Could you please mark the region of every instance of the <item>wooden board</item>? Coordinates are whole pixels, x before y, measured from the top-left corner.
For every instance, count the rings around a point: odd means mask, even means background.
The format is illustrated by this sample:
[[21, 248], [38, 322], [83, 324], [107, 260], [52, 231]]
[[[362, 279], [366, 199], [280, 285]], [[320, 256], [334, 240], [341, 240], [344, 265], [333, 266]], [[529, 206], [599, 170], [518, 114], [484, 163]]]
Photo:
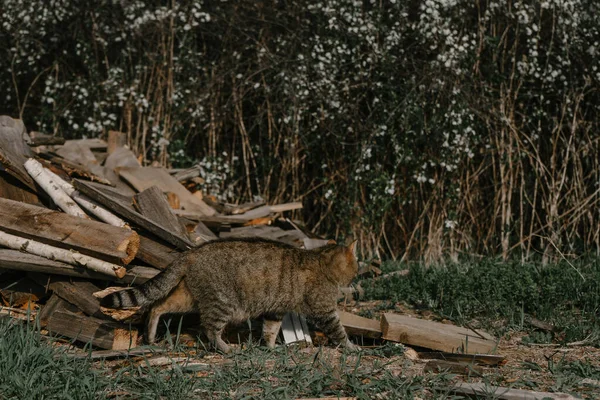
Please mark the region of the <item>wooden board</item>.
[[0, 172], [0, 198], [3, 198], [35, 205], [42, 205], [36, 193], [22, 183], [22, 182], [6, 172]]
[[102, 205], [106, 208], [140, 227], [183, 250], [187, 249], [195, 246], [189, 239], [185, 240], [165, 229], [160, 225], [137, 212], [132, 205], [132, 199], [121, 194], [113, 188], [100, 184], [78, 180], [74, 180], [74, 186], [81, 192]]
[[382, 335], [383, 339], [440, 351], [467, 353], [471, 354], [476, 353], [492, 353], [496, 348], [497, 344], [495, 339], [490, 335], [481, 331], [475, 332], [469, 329], [459, 327], [452, 325], [414, 318], [404, 315], [386, 313], [382, 315], [381, 324]]
[[157, 275], [160, 271], [153, 268], [137, 266], [129, 269], [124, 277], [120, 279], [92, 271], [86, 268], [71, 265], [15, 250], [0, 249], [0, 268], [12, 270], [43, 273], [77, 277], [106, 281], [110, 281], [121, 282], [127, 284], [141, 284]]
[[289, 344], [299, 342], [305, 342], [312, 343], [306, 322], [303, 323], [300, 319], [304, 317], [299, 316], [295, 313], [287, 313], [282, 320], [281, 331], [285, 344]]
[[20, 181], [26, 186], [35, 191], [36, 187], [34, 182], [25, 169], [23, 165], [29, 158], [34, 157], [34, 154], [25, 141], [26, 132], [24, 124], [21, 120], [13, 119], [8, 116], [0, 116], [0, 170], [2, 169]]
[[191, 193], [163, 168], [143, 167], [136, 168], [126, 167], [118, 168], [118, 175], [125, 180], [139, 192], [144, 190], [152, 186], [156, 186], [164, 192], [169, 192], [174, 193], [179, 197], [181, 206], [185, 210], [199, 213], [203, 215], [212, 216], [217, 212]]
[[338, 315], [342, 324], [349, 335], [372, 338], [379, 338], [382, 336], [381, 325], [380, 321], [362, 317], [345, 311], [338, 311]]
[[35, 240], [49, 245], [67, 249], [72, 249], [87, 255], [115, 263], [127, 264], [133, 260], [139, 248], [139, 237], [134, 231], [117, 227], [96, 221], [77, 217], [40, 207], [7, 199], [0, 198], [0, 229], [17, 236]]
[[128, 326], [122, 324], [111, 322], [88, 316], [84, 316], [60, 309], [53, 312], [48, 321], [47, 328], [50, 333], [65, 336], [83, 343], [91, 343], [93, 346], [111, 350], [123, 350], [136, 347], [138, 334], [136, 329], [130, 330]]

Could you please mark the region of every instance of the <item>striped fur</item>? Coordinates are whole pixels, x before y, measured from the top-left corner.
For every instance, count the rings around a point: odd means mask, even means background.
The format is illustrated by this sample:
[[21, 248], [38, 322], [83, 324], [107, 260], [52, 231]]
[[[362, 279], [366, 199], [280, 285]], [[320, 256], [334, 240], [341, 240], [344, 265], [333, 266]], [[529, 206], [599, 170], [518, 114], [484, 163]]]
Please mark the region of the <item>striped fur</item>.
[[357, 273], [358, 267], [354, 252], [355, 243], [348, 247], [332, 244], [312, 250], [303, 250], [278, 242], [255, 238], [249, 239], [230, 239], [211, 241], [189, 251], [165, 271], [138, 288], [112, 294], [103, 300], [102, 305], [114, 308], [151, 305], [147, 323], [146, 339], [150, 343], [154, 341], [159, 317], [166, 313], [199, 312], [201, 324], [210, 342], [223, 352], [229, 351], [229, 347], [220, 337], [227, 323], [241, 322], [251, 318], [261, 317], [265, 320], [263, 335], [268, 347], [273, 347], [284, 314], [293, 310], [303, 314], [325, 333], [333, 343], [352, 347], [340, 322], [336, 311], [339, 286], [347, 286]]

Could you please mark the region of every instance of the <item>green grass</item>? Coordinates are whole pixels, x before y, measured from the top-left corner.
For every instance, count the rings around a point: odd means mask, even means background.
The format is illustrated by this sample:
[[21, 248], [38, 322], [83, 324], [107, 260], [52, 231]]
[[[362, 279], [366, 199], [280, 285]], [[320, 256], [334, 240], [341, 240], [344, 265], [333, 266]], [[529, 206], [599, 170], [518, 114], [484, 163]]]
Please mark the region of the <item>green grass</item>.
[[84, 361], [70, 359], [43, 342], [41, 337], [31, 325], [22, 325], [7, 318], [0, 318], [0, 372], [0, 398], [5, 399], [94, 399], [103, 397], [102, 392], [107, 382], [100, 374], [92, 370], [89, 364]]
[[572, 266], [566, 263], [543, 266], [537, 263], [502, 262], [489, 260], [425, 268], [422, 264], [385, 263], [383, 267], [384, 272], [406, 268], [410, 269], [409, 275], [376, 280], [365, 280], [361, 282], [367, 299], [385, 300], [382, 306], [392, 308], [396, 302], [403, 302], [415, 307], [432, 310], [459, 323], [467, 322], [474, 319], [487, 322], [502, 320], [507, 321], [507, 326], [528, 329], [525, 316], [529, 315], [555, 324], [559, 331], [553, 338], [535, 333], [532, 341], [547, 341], [552, 339], [567, 342], [586, 339], [595, 344], [600, 344], [600, 322], [596, 316], [600, 306], [600, 260], [583, 260]]

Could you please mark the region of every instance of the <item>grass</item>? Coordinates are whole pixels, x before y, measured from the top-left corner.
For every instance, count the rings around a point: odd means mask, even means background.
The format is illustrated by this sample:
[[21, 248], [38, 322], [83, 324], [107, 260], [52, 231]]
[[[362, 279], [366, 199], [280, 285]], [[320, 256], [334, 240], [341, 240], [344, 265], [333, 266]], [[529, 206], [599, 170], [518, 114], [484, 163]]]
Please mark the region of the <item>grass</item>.
[[426, 268], [421, 264], [386, 263], [383, 267], [384, 272], [407, 268], [411, 271], [408, 275], [376, 280], [366, 280], [362, 282], [366, 298], [382, 300], [380, 308], [393, 308], [398, 301], [419, 308], [431, 310], [458, 323], [464, 323], [477, 319], [492, 329], [498, 320], [504, 321], [503, 328], [527, 329], [527, 315], [554, 324], [557, 329], [554, 334], [532, 333], [531, 340], [545, 342], [554, 340], [562, 343], [585, 340], [596, 345], [600, 344], [600, 322], [596, 316], [600, 306], [600, 260], [583, 260], [573, 266], [566, 263], [543, 266], [537, 263], [502, 262], [495, 260], [481, 261]]
[[[342, 352], [329, 347], [307, 350], [282, 346], [271, 351], [247, 342], [244, 349], [226, 357], [216, 356], [198, 346], [188, 347], [180, 341], [181, 322], [165, 340], [177, 352], [199, 361], [205, 358], [207, 366], [191, 369], [175, 364], [169, 367], [150, 367], [136, 359], [95, 362], [70, 358], [61, 347], [41, 336], [35, 326], [0, 318], [0, 399], [109, 399], [285, 399], [346, 396], [361, 399], [381, 398], [432, 399], [458, 398], [447, 391], [455, 376], [447, 373], [433, 374], [414, 373], [413, 364], [403, 356], [403, 346], [388, 344], [376, 349], [365, 349], [357, 354]], [[550, 265], [507, 263], [488, 261], [430, 268], [415, 264], [387, 263], [382, 267], [385, 272], [409, 267], [410, 272], [407, 276], [361, 282], [368, 298], [380, 300], [370, 312], [396, 307], [400, 303], [434, 311], [459, 323], [480, 324], [498, 330], [529, 331], [521, 343], [584, 341], [588, 344], [599, 345], [600, 329], [595, 315], [599, 307], [600, 265], [595, 261], [577, 263], [576, 271], [569, 265]], [[594, 386], [600, 379], [600, 365], [595, 360], [566, 358], [552, 347], [539, 347], [547, 352], [540, 357], [524, 358], [511, 371], [507, 368], [491, 370], [483, 379], [488, 384], [575, 393], [587, 390], [592, 399], [600, 389]], [[526, 324], [526, 314], [553, 323], [558, 329], [552, 333], [535, 330]]]

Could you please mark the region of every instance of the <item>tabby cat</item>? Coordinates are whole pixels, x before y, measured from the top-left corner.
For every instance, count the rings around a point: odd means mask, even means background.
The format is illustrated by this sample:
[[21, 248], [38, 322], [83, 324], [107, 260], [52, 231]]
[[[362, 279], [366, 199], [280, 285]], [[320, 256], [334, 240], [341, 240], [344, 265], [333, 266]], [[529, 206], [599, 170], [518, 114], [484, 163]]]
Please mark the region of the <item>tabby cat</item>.
[[159, 317], [166, 313], [178, 313], [199, 312], [201, 325], [210, 341], [218, 350], [227, 353], [230, 349], [221, 336], [226, 325], [262, 316], [264, 320], [263, 336], [268, 346], [273, 348], [285, 313], [294, 311], [304, 315], [327, 335], [330, 340], [340, 345], [355, 348], [349, 340], [336, 312], [336, 304], [339, 286], [348, 286], [358, 271], [355, 253], [356, 241], [347, 247], [333, 244], [311, 250], [300, 249], [283, 243], [264, 239], [250, 238], [210, 241], [185, 253], [167, 269], [139, 287], [113, 293], [102, 300], [102, 306], [114, 308], [150, 306], [146, 329], [147, 342], [154, 343]]

